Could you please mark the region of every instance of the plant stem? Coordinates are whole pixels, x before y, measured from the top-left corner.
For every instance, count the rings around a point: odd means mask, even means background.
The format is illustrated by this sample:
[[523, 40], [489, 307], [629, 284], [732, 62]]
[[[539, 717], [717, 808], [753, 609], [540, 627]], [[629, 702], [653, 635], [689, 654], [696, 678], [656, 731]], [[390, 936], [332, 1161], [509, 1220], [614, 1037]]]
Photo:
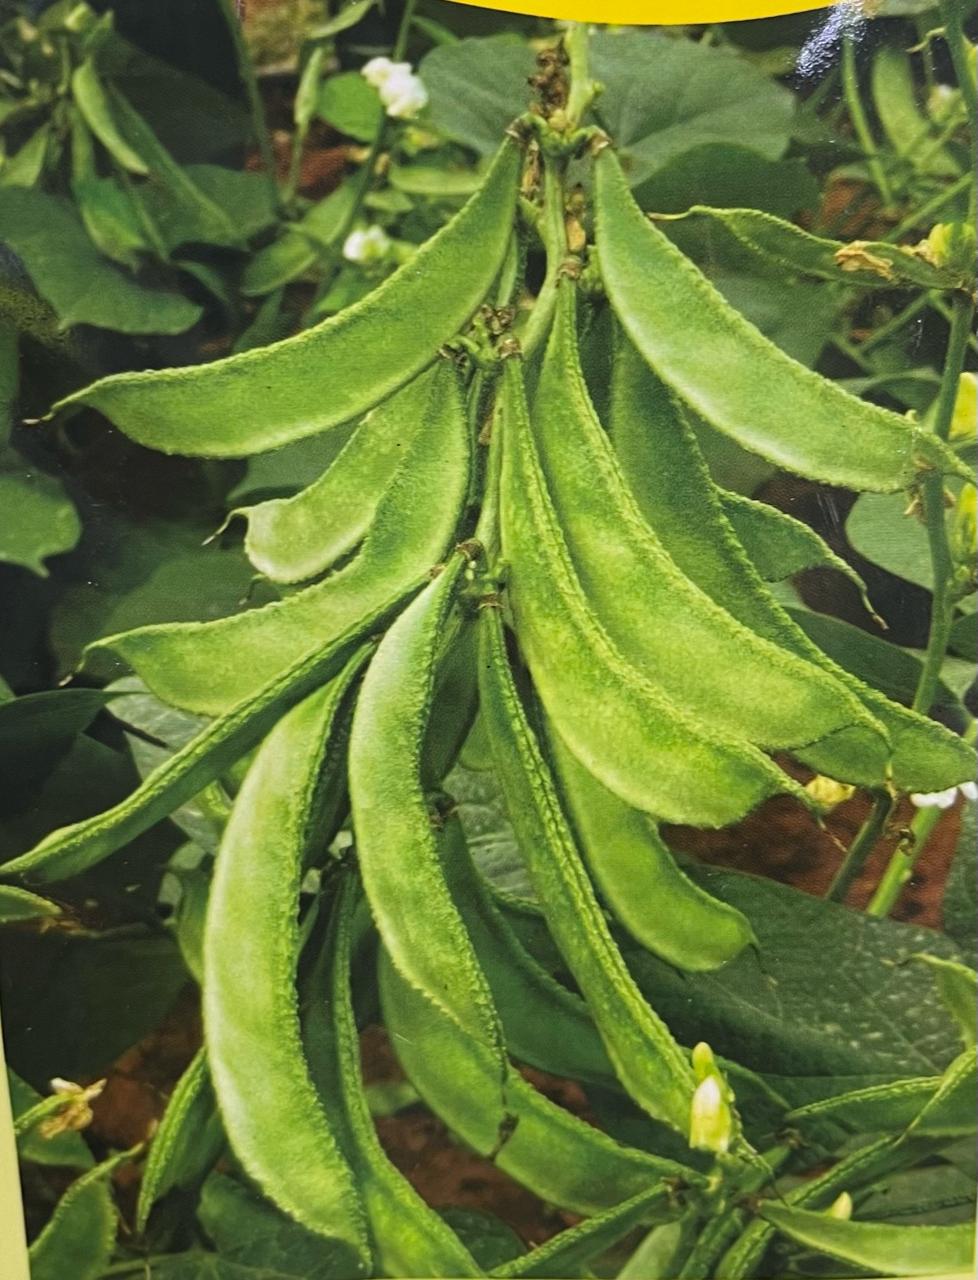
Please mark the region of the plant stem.
[[[876, 917], [887, 917], [896, 905], [904, 888], [910, 880], [916, 865], [941, 817], [945, 811], [936, 806], [929, 806], [918, 810], [913, 819], [906, 837], [900, 841], [867, 908], [867, 914]], [[973, 743], [978, 722], [973, 720], [964, 736]]]
[[972, 156], [978, 141], [978, 92], [970, 43], [963, 28], [959, 3], [955, 0], [941, 0], [940, 9], [945, 36], [969, 122]]
[[566, 109], [568, 120], [571, 128], [577, 128], [581, 123], [596, 93], [596, 87], [589, 74], [589, 28], [585, 23], [573, 22], [564, 37], [564, 45], [569, 58], [570, 89]]
[[[921, 495], [933, 570], [933, 590], [930, 633], [923, 667], [913, 703], [913, 709], [926, 714], [932, 705], [950, 637], [955, 601], [952, 586], [954, 563], [949, 544], [945, 511], [945, 491], [942, 475], [929, 473], [921, 483]], [[948, 441], [975, 308], [971, 299], [961, 294], [954, 299], [947, 353], [935, 415], [934, 432], [941, 440]]]
[[913, 212], [886, 235], [885, 240], [889, 242], [897, 242], [914, 229], [925, 225], [930, 218], [960, 194], [973, 189], [974, 181], [971, 174], [965, 174]]
[[548, 332], [555, 307], [560, 274], [567, 252], [563, 163], [555, 157], [546, 156], [544, 163], [544, 196], [540, 232], [543, 239], [547, 257], [547, 266], [544, 280], [527, 322], [519, 336], [524, 356], [530, 356], [543, 340]]
[[869, 814], [851, 844], [827, 891], [826, 898], [831, 901], [843, 902], [850, 889], [885, 830], [896, 807], [896, 798], [887, 792], [878, 792]]
[[844, 91], [851, 121], [858, 140], [865, 156], [872, 179], [878, 190], [885, 208], [891, 208], [893, 201], [893, 191], [884, 167], [881, 162], [878, 151], [861, 98], [855, 55], [855, 44], [853, 35], [848, 33], [844, 36], [842, 70]]
[[218, 0], [232, 40], [238, 72], [248, 102], [255, 142], [262, 160], [262, 168], [276, 207], [280, 203], [276, 177], [276, 164], [262, 99], [252, 59], [246, 42], [242, 25], [233, 0]]

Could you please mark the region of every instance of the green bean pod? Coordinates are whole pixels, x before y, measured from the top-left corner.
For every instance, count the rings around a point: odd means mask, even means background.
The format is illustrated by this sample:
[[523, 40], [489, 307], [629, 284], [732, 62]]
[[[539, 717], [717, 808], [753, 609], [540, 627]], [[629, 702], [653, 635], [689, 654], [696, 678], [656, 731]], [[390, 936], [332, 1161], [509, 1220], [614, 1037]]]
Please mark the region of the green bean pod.
[[[882, 786], [891, 772], [894, 785], [908, 791], [936, 791], [973, 777], [977, 763], [973, 749], [942, 726], [892, 702], [836, 665], [808, 638], [770, 593], [735, 534], [693, 433], [674, 397], [649, 371], [632, 345], [627, 341], [618, 344], [614, 366], [610, 426], [613, 443], [638, 506], [682, 571], [746, 626], [821, 666], [855, 692], [889, 733], [893, 751], [886, 770], [865, 755], [864, 734], [845, 731], [795, 754], [821, 772], [856, 784]], [[681, 486], [674, 484], [677, 474], [684, 478]]]
[[136, 1214], [136, 1230], [144, 1232], [154, 1204], [174, 1188], [196, 1187], [202, 1182], [219, 1157], [226, 1143], [207, 1064], [206, 1051], [202, 1048], [196, 1054], [173, 1090], [158, 1128], [154, 1133], [140, 1183]]
[[[5, 863], [0, 869], [3, 876], [21, 876], [44, 883], [73, 876], [98, 863], [183, 805], [230, 768], [265, 736], [286, 710], [337, 674], [360, 642], [362, 624], [327, 646], [314, 648], [273, 679], [262, 690], [211, 723], [149, 774], [135, 791], [107, 811], [51, 832], [29, 851]], [[374, 616], [374, 626], [382, 620]]]
[[743, 626], [682, 573], [635, 506], [609, 440], [592, 407], [579, 362], [575, 288], [566, 277], [559, 287], [556, 316], [541, 370], [531, 414], [539, 456], [555, 511], [583, 589], [601, 626], [626, 659], [668, 693], [675, 703], [724, 733], [768, 749], [786, 748], [819, 740], [844, 727], [865, 729], [865, 751], [886, 760], [886, 740], [857, 697], [817, 667]]
[[355, 558], [327, 578], [280, 601], [214, 621], [151, 625], [100, 641], [93, 647], [110, 649], [128, 663], [162, 700], [200, 714], [219, 714], [260, 687], [315, 643], [321, 645], [358, 623], [374, 626], [378, 617], [389, 616], [421, 585], [453, 539], [467, 491], [470, 448], [457, 373], [448, 361], [440, 361], [408, 395], [412, 403], [423, 406], [419, 428], [379, 503], [367, 537]]
[[497, 1070], [490, 1054], [400, 976], [386, 955], [382, 956], [379, 973], [383, 1013], [400, 1063], [426, 1103], [467, 1145], [549, 1203], [586, 1215], [600, 1213], [640, 1193], [661, 1178], [694, 1179], [698, 1176], [681, 1165], [620, 1144], [551, 1101], [515, 1073], [508, 1084], [505, 1102], [499, 1095]]
[[350, 972], [359, 889], [353, 874], [343, 873], [331, 914], [327, 936], [310, 976], [303, 1026], [310, 1067], [322, 1102], [339, 1137], [365, 1207], [376, 1267], [375, 1273], [392, 1277], [469, 1277], [483, 1274], [465, 1247], [440, 1216], [429, 1207], [387, 1157], [379, 1140], [363, 1087], [357, 1031], [350, 991]]
[[910, 247], [889, 242], [861, 241], [846, 243], [814, 235], [795, 224], [758, 209], [742, 208], [717, 208], [696, 204], [683, 214], [655, 219], [665, 221], [691, 218], [716, 223], [766, 264], [791, 275], [799, 275], [866, 288], [890, 288], [913, 285], [923, 289], [960, 289], [966, 282], [959, 273], [936, 265]]
[[672, 1187], [656, 1184], [643, 1190], [628, 1200], [586, 1221], [568, 1229], [514, 1260], [494, 1269], [491, 1275], [499, 1277], [545, 1277], [590, 1274], [585, 1268], [595, 1258], [606, 1252], [636, 1228], [665, 1219], [672, 1209], [675, 1197]]
[[457, 552], [439, 575], [398, 618], [383, 639], [365, 677], [353, 721], [349, 751], [349, 786], [359, 862], [364, 886], [379, 933], [399, 970], [474, 1038], [491, 1049], [497, 1061], [499, 1081], [507, 1074], [503, 1035], [489, 987], [445, 879], [438, 830], [422, 781], [422, 759], [425, 731], [432, 703], [435, 661], [467, 560]]
[[369, 1246], [363, 1210], [353, 1178], [310, 1077], [302, 1046], [296, 980], [300, 948], [298, 906], [301, 883], [318, 820], [318, 793], [327, 770], [343, 767], [333, 751], [336, 721], [366, 658], [362, 653], [333, 681], [293, 708], [270, 733], [255, 756], [237, 796], [218, 853], [205, 925], [203, 1001], [205, 1040], [211, 1076], [228, 1139], [242, 1166], [274, 1203], [308, 1229], [352, 1245], [365, 1265], [369, 1262]]
[[614, 152], [607, 146], [597, 157], [595, 199], [598, 259], [606, 290], [619, 321], [652, 369], [707, 421], [745, 447], [781, 467], [824, 482], [858, 490], [887, 492], [905, 489], [917, 479], [921, 469], [961, 470], [961, 464], [940, 440], [893, 413], [863, 401], [791, 359], [732, 307], [705, 277], [637, 207]]
[[587, 1003], [619, 1079], [633, 1099], [652, 1116], [687, 1136], [694, 1079], [688, 1062], [665, 1025], [643, 999], [611, 935], [575, 846], [547, 767], [520, 702], [506, 657], [501, 620], [496, 610], [486, 608], [481, 619], [481, 706], [506, 804], [552, 936]]
[[395, 392], [434, 360], [440, 347], [461, 331], [484, 299], [504, 259], [512, 228], [521, 158], [519, 145], [507, 138], [476, 195], [402, 267], [362, 300], [315, 327], [272, 345], [189, 368], [110, 375], [60, 401], [56, 409], [82, 404], [98, 409], [131, 439], [164, 452], [207, 457], [239, 457], [272, 449], [354, 419]]
[[274, 499], [232, 511], [231, 516], [243, 516], [247, 521], [244, 549], [255, 569], [277, 583], [294, 583], [314, 578], [336, 564], [367, 536], [382, 495], [396, 472], [428, 408], [428, 381], [418, 377], [387, 401], [370, 412], [323, 475], [311, 485], [292, 497]]
[[109, 1187], [111, 1176], [119, 1165], [133, 1157], [130, 1151], [110, 1158], [84, 1173], [72, 1183], [57, 1204], [51, 1217], [31, 1244], [29, 1252], [31, 1280], [64, 1280], [69, 1276], [74, 1280], [99, 1280], [111, 1258], [117, 1230], [117, 1218]]
[[33, 919], [57, 917], [60, 913], [60, 908], [56, 904], [26, 890], [14, 886], [0, 885], [0, 925], [20, 922]]
[[653, 822], [618, 799], [574, 759], [555, 734], [550, 740], [560, 792], [594, 880], [613, 913], [636, 941], [674, 966], [692, 972], [716, 969], [757, 941], [749, 921], [741, 912], [704, 891], [681, 871]]
[[723, 737], [675, 705], [666, 693], [626, 661], [593, 615], [574, 571], [534, 448], [519, 361], [509, 358], [504, 365], [499, 427], [503, 433], [501, 492], [502, 547], [509, 569], [507, 585], [521, 647], [542, 700], [558, 732], [581, 763], [609, 789], [632, 806], [667, 820], [701, 826], [721, 826], [737, 820], [768, 796], [781, 792], [804, 793], [764, 755], [749, 745]]
[[547, 1072], [616, 1089], [618, 1082], [586, 1005], [530, 956], [493, 900], [475, 865], [458, 818], [452, 814], [446, 820], [443, 834], [444, 866], [447, 883], [491, 988], [509, 1049], [515, 1057]]
[[865, 1221], [847, 1221], [773, 1201], [765, 1201], [760, 1211], [764, 1219], [795, 1241], [809, 1248], [843, 1262], [883, 1275], [910, 1277], [967, 1272], [973, 1266], [975, 1251], [975, 1229], [972, 1223], [941, 1226], [903, 1226]]
[[777, 508], [721, 488], [718, 492], [723, 511], [761, 578], [769, 582], [780, 582], [802, 571], [813, 568], [831, 568], [847, 576], [859, 590], [866, 602], [866, 586], [860, 575], [809, 526]]
[[906, 1128], [905, 1135], [954, 1137], [974, 1135], [976, 1129], [975, 1100], [978, 1089], [978, 1069], [975, 1047], [968, 1048], [947, 1068], [934, 1093]]

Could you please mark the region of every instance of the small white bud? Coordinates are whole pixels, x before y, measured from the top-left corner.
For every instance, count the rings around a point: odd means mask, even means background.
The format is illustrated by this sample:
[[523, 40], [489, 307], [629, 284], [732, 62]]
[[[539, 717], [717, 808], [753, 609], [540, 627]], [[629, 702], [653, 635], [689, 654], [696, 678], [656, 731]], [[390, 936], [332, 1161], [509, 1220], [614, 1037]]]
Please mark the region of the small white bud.
[[710, 1074], [699, 1083], [693, 1095], [691, 1110], [689, 1144], [693, 1149], [711, 1152], [718, 1154], [729, 1151], [733, 1135], [733, 1122], [730, 1108], [725, 1097], [722, 1083], [716, 1074]]

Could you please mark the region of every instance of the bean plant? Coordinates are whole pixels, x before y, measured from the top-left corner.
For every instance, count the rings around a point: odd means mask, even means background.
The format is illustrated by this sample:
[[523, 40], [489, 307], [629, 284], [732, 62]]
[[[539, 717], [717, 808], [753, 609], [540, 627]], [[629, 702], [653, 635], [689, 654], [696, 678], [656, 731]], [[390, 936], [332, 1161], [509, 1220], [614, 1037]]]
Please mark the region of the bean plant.
[[[85, 662], [121, 661], [131, 674], [105, 690], [77, 686], [78, 697], [157, 709], [141, 781], [98, 812], [44, 833], [1, 867], [0, 920], [57, 919], [61, 882], [105, 874], [165, 818], [209, 832], [215, 856], [185, 872], [179, 939], [202, 996], [203, 1039], [145, 1150], [111, 1153], [72, 1182], [31, 1245], [33, 1276], [239, 1276], [187, 1241], [186, 1207], [217, 1223], [246, 1190], [279, 1219], [294, 1260], [260, 1273], [311, 1276], [620, 1276], [733, 1280], [764, 1274], [931, 1275], [971, 1266], [975, 1066], [973, 961], [949, 940], [917, 934], [895, 967], [925, 991], [952, 1051], [931, 1071], [826, 1070], [832, 1048], [809, 1041], [810, 1069], [765, 1071], [762, 1054], [738, 1060], [736, 964], [768, 964], [764, 911], [670, 849], [672, 828], [725, 829], [775, 798], [820, 820], [841, 796], [869, 792], [869, 818], [840, 860], [830, 896], [842, 901], [908, 795], [922, 805], [880, 879], [869, 914], [890, 914], [946, 799], [974, 783], [973, 723], [962, 707], [933, 719], [973, 591], [974, 486], [960, 407], [974, 302], [974, 243], [964, 219], [845, 241], [757, 208], [702, 205], [651, 217], [636, 199], [621, 139], [607, 126], [587, 28], [574, 26], [539, 49], [529, 101], [515, 101], [465, 204], [363, 297], [285, 338], [193, 365], [111, 373], [60, 397], [39, 432], [94, 413], [142, 448], [215, 467], [334, 434], [343, 444], [306, 487], [232, 510], [260, 586], [251, 607], [205, 620], [149, 623], [95, 639]], [[933, 602], [929, 639], [908, 698], [820, 638], [805, 609], [774, 583], [802, 567], [845, 564], [808, 526], [721, 485], [704, 452], [720, 438], [790, 475], [859, 494], [854, 521], [875, 501], [913, 506], [928, 544]], [[900, 289], [951, 317], [946, 361], [929, 411], [900, 413], [793, 358], [733, 305], [684, 249], [686, 232], [702, 231], [791, 278], [825, 281], [865, 299]], [[429, 1205], [383, 1150], [362, 1076], [357, 1027], [379, 1017], [416, 1095], [466, 1144], [571, 1222], [537, 1248], [484, 1238]], [[520, 860], [521, 892], [504, 892], [481, 855], [466, 795], [474, 776], [490, 780]], [[80, 1085], [32, 1100], [25, 1084], [17, 1122], [26, 1160], [44, 1128], [61, 1142], [95, 1096]], [[954, 3], [941, 11], [962, 105], [931, 163], [955, 165], [952, 143], [974, 117], [974, 62]], [[948, 186], [868, 139], [862, 162], [885, 204], [904, 188], [922, 201]], [[125, 169], [125, 139], [98, 128], [100, 93], [83, 60], [72, 74], [73, 108]], [[131, 1160], [143, 1161], [132, 1236], [116, 1249], [110, 1178]], [[601, 1127], [550, 1100], [521, 1064], [582, 1084]], [[867, 948], [885, 923], [857, 917]], [[795, 946], [819, 948], [817, 928]]]

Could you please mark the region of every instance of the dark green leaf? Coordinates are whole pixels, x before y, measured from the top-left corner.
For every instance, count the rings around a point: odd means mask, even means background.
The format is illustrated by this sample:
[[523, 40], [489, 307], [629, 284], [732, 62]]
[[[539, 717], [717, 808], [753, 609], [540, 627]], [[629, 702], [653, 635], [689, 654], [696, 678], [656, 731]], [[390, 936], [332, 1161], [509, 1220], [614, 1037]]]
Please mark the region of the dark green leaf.
[[[35, 1127], [18, 1140], [18, 1152], [22, 1160], [47, 1166], [83, 1169], [90, 1168], [94, 1162], [90, 1151], [80, 1133], [71, 1131], [56, 1134], [46, 1138]], [[13, 1071], [7, 1070], [7, 1076], [13, 1115], [15, 1120], [42, 1101], [42, 1095]]]
[[[732, 142], [700, 144], [673, 157], [636, 188], [634, 194], [642, 209], [667, 214], [682, 213], [696, 204], [707, 204], [723, 208], [743, 206], [788, 218], [816, 204], [819, 196], [817, 183], [801, 159], [771, 160], [746, 146]], [[671, 234], [672, 227], [666, 222], [662, 228]]]
[[368, 143], [375, 137], [384, 120], [384, 112], [378, 92], [357, 72], [344, 72], [327, 78], [321, 85], [316, 108], [319, 115], [341, 133]]
[[48, 572], [44, 562], [48, 557], [69, 551], [77, 542], [81, 532], [81, 526], [75, 508], [58, 480], [21, 461], [14, 453], [8, 452], [0, 462], [0, 509], [4, 512], [0, 527], [0, 561], [23, 566], [45, 578]]
[[419, 70], [429, 94], [429, 117], [436, 129], [446, 137], [465, 144], [486, 157], [495, 154], [504, 131], [529, 100], [527, 81], [534, 71], [535, 57], [530, 47], [517, 36], [501, 34], [488, 37], [466, 39], [434, 48], [422, 60]]
[[0, 238], [18, 254], [40, 295], [56, 310], [62, 327], [84, 324], [136, 334], [180, 333], [190, 327], [201, 314], [201, 308], [178, 294], [145, 286], [101, 255], [89, 239], [80, 220], [67, 202], [36, 190], [0, 189]]
[[978, 811], [974, 803], [968, 803], [962, 811], [961, 829], [943, 899], [944, 928], [973, 963], [978, 958], [978, 895], [976, 891], [976, 877], [978, 873], [978, 825], [975, 818]]

